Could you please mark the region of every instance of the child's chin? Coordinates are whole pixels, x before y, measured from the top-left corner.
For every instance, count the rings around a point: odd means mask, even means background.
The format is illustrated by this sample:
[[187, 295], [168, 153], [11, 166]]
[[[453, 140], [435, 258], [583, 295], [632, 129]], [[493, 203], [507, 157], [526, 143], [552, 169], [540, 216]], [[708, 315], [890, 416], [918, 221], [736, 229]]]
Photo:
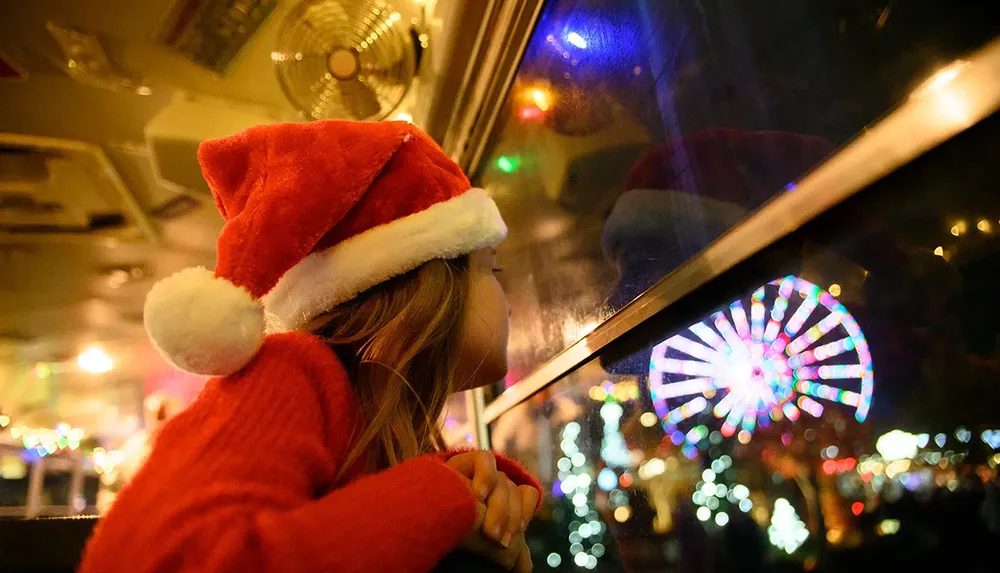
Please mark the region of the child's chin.
[[508, 371], [506, 361], [503, 362], [505, 363], [491, 366], [484, 363], [472, 378], [461, 381], [456, 391], [465, 391], [492, 385], [505, 379]]

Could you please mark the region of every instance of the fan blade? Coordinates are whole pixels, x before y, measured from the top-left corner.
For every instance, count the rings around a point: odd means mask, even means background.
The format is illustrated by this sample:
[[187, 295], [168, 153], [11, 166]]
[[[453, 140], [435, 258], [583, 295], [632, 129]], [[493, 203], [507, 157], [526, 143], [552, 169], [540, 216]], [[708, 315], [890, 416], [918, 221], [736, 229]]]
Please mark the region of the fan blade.
[[361, 120], [373, 117], [379, 116], [382, 108], [375, 91], [357, 78], [338, 82], [334, 85], [336, 90], [340, 94], [344, 109], [352, 119]]

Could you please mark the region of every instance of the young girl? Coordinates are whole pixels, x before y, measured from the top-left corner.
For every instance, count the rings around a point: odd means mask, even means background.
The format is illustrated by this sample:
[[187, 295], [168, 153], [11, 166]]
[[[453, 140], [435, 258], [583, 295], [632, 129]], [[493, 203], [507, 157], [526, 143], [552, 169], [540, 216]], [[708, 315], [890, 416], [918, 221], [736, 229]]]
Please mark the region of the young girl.
[[120, 494], [86, 548], [81, 573], [150, 572], [426, 572], [456, 548], [464, 548], [522, 572], [532, 569], [522, 533], [540, 501], [539, 484], [514, 462], [482, 451], [444, 452], [437, 424], [449, 393], [491, 383], [505, 375], [508, 307], [496, 277], [494, 248], [507, 232], [494, 203], [481, 189], [475, 189], [432, 140], [408, 123], [323, 122], [263, 126], [200, 146], [199, 159], [226, 224], [219, 238], [217, 270], [187, 269], [157, 284], [148, 295], [144, 320], [154, 346], [172, 365], [189, 372], [214, 376], [194, 402], [162, 429], [146, 464]]

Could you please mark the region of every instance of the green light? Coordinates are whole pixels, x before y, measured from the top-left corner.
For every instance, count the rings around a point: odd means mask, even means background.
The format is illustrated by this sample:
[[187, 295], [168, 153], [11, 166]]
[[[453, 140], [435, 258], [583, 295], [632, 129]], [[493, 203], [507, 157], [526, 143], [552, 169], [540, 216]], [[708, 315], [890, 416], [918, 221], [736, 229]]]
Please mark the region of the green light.
[[506, 173], [512, 173], [517, 167], [517, 163], [516, 159], [506, 156], [500, 156], [497, 160], [496, 164], [498, 168], [502, 171]]

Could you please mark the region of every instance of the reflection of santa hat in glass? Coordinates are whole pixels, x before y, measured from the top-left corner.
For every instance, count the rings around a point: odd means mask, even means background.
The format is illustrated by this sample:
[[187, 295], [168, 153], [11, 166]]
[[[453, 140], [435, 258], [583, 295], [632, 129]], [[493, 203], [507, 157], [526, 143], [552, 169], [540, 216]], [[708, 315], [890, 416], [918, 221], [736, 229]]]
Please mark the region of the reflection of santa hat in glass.
[[160, 282], [149, 293], [145, 307], [145, 326], [155, 347], [175, 367], [194, 374], [224, 376], [239, 370], [257, 355], [264, 341], [265, 315], [271, 332], [301, 329], [319, 315], [382, 282], [412, 270], [429, 260], [454, 258], [500, 242], [507, 230], [495, 204], [483, 190], [473, 188], [464, 174], [425, 133], [405, 122], [352, 122], [332, 121], [263, 125], [230, 137], [202, 143], [197, 154], [225, 224], [218, 240], [218, 261], [214, 272], [190, 268]]
[[[621, 308], [737, 223], [746, 213], [755, 209], [817, 164], [833, 150], [833, 146], [822, 138], [779, 132], [750, 132], [718, 127], [665, 142], [646, 152], [634, 165], [626, 178], [625, 190], [617, 200], [604, 226], [602, 241], [605, 252], [619, 267], [619, 281], [611, 295], [610, 305], [616, 309]], [[648, 354], [627, 359], [611, 368], [614, 372], [642, 374], [648, 369]]]

